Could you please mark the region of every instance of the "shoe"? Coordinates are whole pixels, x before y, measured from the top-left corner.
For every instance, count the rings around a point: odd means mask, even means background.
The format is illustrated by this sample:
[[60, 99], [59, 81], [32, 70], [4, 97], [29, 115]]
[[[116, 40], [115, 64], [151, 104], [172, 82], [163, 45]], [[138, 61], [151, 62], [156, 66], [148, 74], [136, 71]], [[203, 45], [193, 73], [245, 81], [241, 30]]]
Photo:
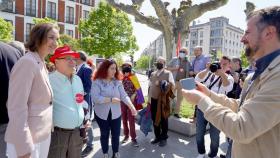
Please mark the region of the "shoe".
[[81, 156], [84, 157], [88, 156], [93, 150], [93, 148], [89, 146], [85, 146], [87, 147], [82, 151]]
[[196, 122], [196, 117], [192, 117], [194, 118], [190, 118], [190, 123], [191, 123], [195, 124]]
[[109, 158], [109, 156], [106, 152], [106, 154], [104, 154], [103, 158]]
[[223, 154], [220, 154], [220, 158], [225, 158], [227, 157]]
[[180, 118], [182, 117], [178, 114], [174, 114], [174, 117], [179, 118]]
[[139, 147], [139, 145], [137, 141], [138, 140], [132, 140], [132, 145], [135, 147]]
[[115, 153], [114, 153], [112, 157], [113, 158], [120, 158], [120, 156], [119, 152]]
[[205, 158], [205, 154], [200, 154], [195, 158]]
[[121, 141], [121, 145], [122, 144], [126, 143], [129, 139], [130, 138], [125, 136], [123, 140]]
[[159, 142], [159, 146], [162, 147], [166, 146], [167, 142], [167, 140], [162, 140]]
[[156, 144], [160, 142], [160, 139], [156, 138], [152, 140], [151, 143], [152, 144]]

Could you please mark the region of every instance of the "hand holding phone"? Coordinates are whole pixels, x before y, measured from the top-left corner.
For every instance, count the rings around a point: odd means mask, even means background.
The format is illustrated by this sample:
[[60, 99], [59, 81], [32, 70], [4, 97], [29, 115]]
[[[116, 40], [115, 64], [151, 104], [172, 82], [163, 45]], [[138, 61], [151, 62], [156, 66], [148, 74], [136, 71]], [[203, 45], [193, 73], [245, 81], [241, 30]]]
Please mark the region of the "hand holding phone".
[[180, 81], [182, 88], [187, 90], [191, 90], [196, 88], [196, 84], [194, 78], [190, 77], [192, 78], [188, 78], [182, 79]]

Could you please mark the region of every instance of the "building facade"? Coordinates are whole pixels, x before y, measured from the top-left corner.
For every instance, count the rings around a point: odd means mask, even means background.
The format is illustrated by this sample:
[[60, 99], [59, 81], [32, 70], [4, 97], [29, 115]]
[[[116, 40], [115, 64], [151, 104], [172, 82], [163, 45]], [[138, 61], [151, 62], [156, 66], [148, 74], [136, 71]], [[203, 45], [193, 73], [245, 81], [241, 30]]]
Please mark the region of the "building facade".
[[158, 38], [151, 43], [150, 44], [149, 46], [144, 49], [142, 53], [143, 55], [147, 55], [155, 57], [163, 56], [162, 57], [166, 58], [166, 51], [165, 46], [164, 39], [163, 35], [160, 35]]
[[78, 31], [78, 24], [80, 19], [87, 18], [91, 9], [95, 6], [95, 0], [15, 0], [14, 2], [10, 2], [7, 9], [0, 11], [0, 17], [4, 18], [5, 20], [10, 22], [14, 26], [14, 30], [13, 35], [14, 35], [14, 39], [18, 41], [25, 42], [29, 39], [29, 35], [31, 30], [34, 25], [33, 18], [42, 18], [47, 17], [53, 19], [57, 21], [60, 28], [60, 34], [66, 34], [74, 38], [80, 38], [80, 35]]
[[244, 33], [242, 29], [229, 24], [229, 19], [224, 17], [217, 17], [215, 18], [211, 18], [209, 22], [202, 24], [195, 24], [195, 22], [193, 22], [193, 24], [190, 28], [190, 32], [187, 38], [186, 45], [186, 46], [189, 50], [189, 51], [192, 57], [193, 55], [193, 51], [195, 46], [199, 45], [203, 47], [203, 53], [208, 54], [213, 51], [220, 52], [224, 55], [231, 56], [229, 57], [237, 56], [235, 57], [240, 57], [241, 52], [243, 49], [243, 44], [241, 43], [241, 39]]

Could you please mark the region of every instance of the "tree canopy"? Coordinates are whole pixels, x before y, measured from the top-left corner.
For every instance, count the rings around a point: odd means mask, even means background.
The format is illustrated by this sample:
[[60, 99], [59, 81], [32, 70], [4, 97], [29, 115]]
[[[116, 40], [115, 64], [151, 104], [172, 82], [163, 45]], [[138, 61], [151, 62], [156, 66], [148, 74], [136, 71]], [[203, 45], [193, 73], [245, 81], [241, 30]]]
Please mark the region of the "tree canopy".
[[133, 29], [130, 21], [127, 14], [119, 10], [115, 9], [109, 5], [105, 3], [101, 2], [98, 8], [90, 12], [88, 19], [81, 20], [79, 24], [79, 30], [82, 36], [81, 41], [81, 48], [90, 54], [98, 54], [106, 57], [107, 58], [117, 54], [123, 53], [132, 54], [138, 49], [135, 36], [133, 34]]
[[3, 41], [9, 41], [13, 39], [13, 33], [12, 35], [13, 28], [12, 24], [10, 22], [6, 21], [2, 18], [0, 18], [0, 33], [1, 31], [0, 36], [0, 40]]
[[34, 25], [35, 24], [48, 23], [56, 24], [57, 26], [57, 21], [47, 17], [43, 18], [33, 18]]
[[[146, 55], [142, 55], [137, 61], [136, 64], [137, 62], [136, 67], [136, 69], [140, 69], [145, 70], [149, 68], [149, 63], [150, 61], [151, 63], [151, 56]], [[154, 66], [150, 63], [151, 64], [150, 66]]]

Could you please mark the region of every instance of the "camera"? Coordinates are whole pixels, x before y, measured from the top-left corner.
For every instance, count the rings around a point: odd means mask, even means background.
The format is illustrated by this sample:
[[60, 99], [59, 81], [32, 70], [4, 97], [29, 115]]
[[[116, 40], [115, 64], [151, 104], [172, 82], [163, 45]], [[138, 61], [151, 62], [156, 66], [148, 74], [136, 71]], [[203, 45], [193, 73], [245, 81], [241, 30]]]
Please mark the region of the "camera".
[[244, 72], [241, 72], [239, 78], [244, 82], [248, 74]]
[[219, 62], [215, 62], [211, 63], [211, 64], [209, 68], [212, 73], [214, 73], [219, 69], [221, 69], [221, 66]]

